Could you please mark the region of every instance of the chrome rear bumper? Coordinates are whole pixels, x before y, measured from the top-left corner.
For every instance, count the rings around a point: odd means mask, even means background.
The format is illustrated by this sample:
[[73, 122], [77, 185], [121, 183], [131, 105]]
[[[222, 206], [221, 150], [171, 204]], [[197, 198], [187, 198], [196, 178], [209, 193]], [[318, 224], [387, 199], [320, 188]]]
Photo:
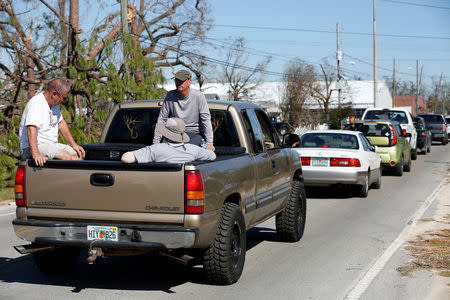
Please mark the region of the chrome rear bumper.
[[[193, 247], [197, 240], [199, 231], [195, 228], [187, 228], [179, 226], [165, 226], [134, 224], [117, 224], [70, 222], [52, 222], [41, 220], [30, 220], [16, 219], [12, 222], [16, 235], [20, 238], [32, 242], [53, 245], [61, 245], [85, 247], [93, 246], [100, 247], [123, 248], [145, 248], [168, 249], [189, 248]], [[87, 239], [87, 225], [115, 226], [118, 227], [118, 241], [90, 240]]]

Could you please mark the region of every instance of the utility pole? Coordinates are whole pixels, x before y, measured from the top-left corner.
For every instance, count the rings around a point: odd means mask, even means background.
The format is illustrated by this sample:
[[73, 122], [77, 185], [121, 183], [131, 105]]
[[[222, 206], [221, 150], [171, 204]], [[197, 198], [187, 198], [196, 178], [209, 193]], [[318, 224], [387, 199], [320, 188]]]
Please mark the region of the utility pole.
[[337, 22], [336, 32], [337, 42], [337, 50], [336, 54], [337, 62], [337, 84], [336, 84], [338, 91], [338, 108], [342, 107], [341, 106], [341, 90], [340, 81], [341, 77], [340, 70], [340, 62], [342, 59], [342, 54], [340, 50], [339, 39], [339, 22]]
[[416, 62], [416, 96], [415, 109], [415, 113], [416, 117], [418, 113], [419, 96], [420, 92], [419, 77], [419, 64], [417, 59]]
[[395, 92], [396, 85], [395, 70], [396, 65], [395, 62], [395, 57], [393, 60], [393, 79], [392, 96], [392, 107], [394, 107], [394, 103], [395, 101], [394, 102]]
[[128, 20], [127, 16], [128, 12], [128, 0], [120, 0], [121, 6], [121, 15], [122, 29], [122, 33], [123, 35], [128, 33]]
[[374, 107], [378, 107], [378, 81], [377, 60], [377, 43], [376, 22], [376, 0], [373, 0], [373, 47], [374, 47], [373, 51], [374, 57], [373, 56], [374, 62], [374, 71], [373, 69], [374, 77]]

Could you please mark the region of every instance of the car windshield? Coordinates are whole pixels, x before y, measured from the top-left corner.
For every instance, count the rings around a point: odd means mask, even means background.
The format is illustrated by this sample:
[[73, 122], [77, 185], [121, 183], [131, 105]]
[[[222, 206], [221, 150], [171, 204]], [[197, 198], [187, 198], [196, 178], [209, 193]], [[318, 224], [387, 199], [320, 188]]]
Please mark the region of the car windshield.
[[356, 135], [336, 133], [307, 133], [302, 136], [302, 147], [307, 148], [315, 148], [319, 147], [326, 148], [351, 149], [359, 149], [359, 146]]
[[426, 123], [437, 123], [444, 124], [445, 122], [443, 116], [439, 115], [420, 115], [420, 117], [424, 118]]
[[396, 121], [401, 124], [408, 124], [408, 119], [406, 113], [402, 111], [388, 110], [371, 110], [366, 113], [366, 114], [364, 118], [366, 120], [387, 120]]

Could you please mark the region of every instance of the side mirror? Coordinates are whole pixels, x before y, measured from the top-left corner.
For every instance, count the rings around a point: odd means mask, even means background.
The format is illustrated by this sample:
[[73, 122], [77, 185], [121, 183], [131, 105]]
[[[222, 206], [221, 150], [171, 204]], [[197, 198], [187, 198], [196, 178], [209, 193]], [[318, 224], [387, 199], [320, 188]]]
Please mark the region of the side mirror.
[[301, 140], [300, 135], [287, 133], [288, 134], [283, 135], [283, 147], [288, 148], [299, 148], [301, 145]]

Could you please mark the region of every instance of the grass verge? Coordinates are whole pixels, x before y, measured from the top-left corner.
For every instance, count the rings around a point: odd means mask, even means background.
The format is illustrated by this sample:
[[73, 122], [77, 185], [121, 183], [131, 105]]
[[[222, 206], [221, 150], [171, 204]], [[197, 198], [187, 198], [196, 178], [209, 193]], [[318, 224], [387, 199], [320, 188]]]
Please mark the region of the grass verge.
[[[415, 270], [430, 269], [437, 270], [440, 276], [450, 277], [450, 229], [443, 229], [441, 230], [431, 232], [429, 231], [417, 236], [415, 240], [409, 241], [407, 246], [404, 248], [409, 252], [413, 259], [404, 265], [397, 268], [397, 271], [404, 276], [410, 276]], [[449, 215], [447, 217], [448, 220]]]
[[2, 188], [4, 189], [0, 189], [0, 201], [10, 200], [14, 200], [14, 188]]

